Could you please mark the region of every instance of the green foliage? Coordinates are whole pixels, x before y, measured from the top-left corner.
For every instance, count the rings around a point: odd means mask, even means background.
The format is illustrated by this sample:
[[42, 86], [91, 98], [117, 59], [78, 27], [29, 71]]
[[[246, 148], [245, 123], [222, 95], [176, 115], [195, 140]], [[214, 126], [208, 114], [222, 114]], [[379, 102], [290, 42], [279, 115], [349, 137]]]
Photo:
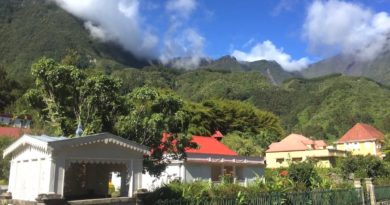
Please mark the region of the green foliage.
[[161, 68], [159, 69], [147, 69], [145, 68], [141, 70], [139, 69], [128, 68], [120, 70], [115, 71], [111, 74], [116, 78], [121, 79], [123, 83], [121, 89], [122, 93], [127, 93], [138, 87], [146, 86], [160, 88], [174, 88], [174, 79], [176, 76], [178, 74], [173, 71], [175, 70], [169, 70]]
[[288, 171], [288, 177], [294, 182], [299, 185], [302, 185], [307, 188], [311, 188], [314, 184], [315, 183], [319, 181], [319, 176], [315, 168], [315, 164], [313, 162], [306, 160], [306, 161], [298, 163], [293, 163], [289, 166]]
[[0, 65], [0, 113], [3, 113], [7, 107], [11, 105], [22, 95], [21, 90], [21, 86], [17, 81], [10, 79], [9, 80], [8, 74], [5, 70], [3, 66]]
[[385, 140], [382, 148], [383, 154], [385, 154], [384, 160], [388, 162], [390, 162], [390, 133], [389, 133], [385, 135]]
[[330, 141], [337, 139], [356, 123], [361, 122], [371, 124], [383, 131], [387, 132], [389, 128], [386, 115], [389, 115], [390, 110], [385, 108], [390, 107], [390, 90], [386, 87], [380, 85], [368, 79], [356, 77], [350, 77], [339, 75], [333, 75], [320, 78], [308, 80], [304, 79], [293, 79], [285, 81], [281, 88], [263, 89], [255, 92], [250, 100], [258, 107], [270, 111], [280, 116], [285, 128], [287, 132], [299, 132], [313, 137], [319, 139], [324, 139]]
[[60, 64], [56, 63], [53, 59], [43, 58], [32, 66], [32, 74], [35, 80], [35, 88], [28, 91], [25, 96], [31, 106], [39, 111], [41, 120], [49, 122], [53, 134], [69, 136], [73, 134], [78, 120], [80, 120], [84, 126], [84, 133], [87, 134], [113, 130], [113, 119], [119, 108], [120, 102], [119, 89], [121, 85], [119, 81], [107, 76], [100, 74], [91, 75], [87, 76], [85, 72], [73, 66]]
[[[151, 147], [152, 149], [151, 155], [146, 158], [144, 166], [150, 174], [159, 175], [162, 170], [164, 170], [170, 159], [181, 159], [185, 158], [184, 148], [189, 147], [195, 147], [195, 144], [190, 143], [190, 138], [186, 135], [189, 123], [189, 116], [182, 110], [183, 106], [183, 101], [171, 92], [167, 91], [159, 90], [148, 87], [135, 88], [131, 93], [126, 96], [125, 103], [127, 110], [125, 114], [118, 117], [115, 127], [117, 133], [123, 137]], [[170, 133], [170, 136], [162, 141], [162, 133]], [[165, 156], [164, 153], [171, 153], [169, 156]]]
[[358, 155], [354, 156], [349, 156], [345, 158], [342, 158], [340, 163], [339, 164], [342, 174], [347, 178], [350, 174], [354, 174], [356, 178], [364, 178], [371, 177], [369, 178], [382, 177], [386, 177], [390, 175], [390, 168], [389, 164], [383, 161], [383, 160], [376, 156], [370, 156], [372, 155], [365, 156], [361, 156]]
[[230, 133], [224, 136], [223, 140], [222, 138], [222, 143], [229, 147], [231, 149], [237, 152], [239, 155], [244, 156], [259, 156], [264, 153], [263, 152], [262, 148], [254, 141], [251, 135], [245, 134], [238, 132], [233, 132], [235, 133]]
[[[8, 182], [9, 173], [10, 167], [10, 158], [8, 157], [5, 158], [1, 157], [0, 162], [0, 180], [4, 180], [4, 182]], [[2, 154], [4, 150], [5, 149], [14, 142], [14, 139], [10, 137], [4, 136], [0, 136], [0, 153]]]
[[225, 73], [202, 70], [198, 71], [195, 71], [184, 73], [177, 78], [177, 85], [174, 90], [180, 95], [187, 99], [198, 101], [209, 99], [221, 99], [242, 100], [246, 100], [250, 98], [253, 92], [264, 87], [270, 87], [270, 85], [266, 79], [258, 72], [231, 72]]

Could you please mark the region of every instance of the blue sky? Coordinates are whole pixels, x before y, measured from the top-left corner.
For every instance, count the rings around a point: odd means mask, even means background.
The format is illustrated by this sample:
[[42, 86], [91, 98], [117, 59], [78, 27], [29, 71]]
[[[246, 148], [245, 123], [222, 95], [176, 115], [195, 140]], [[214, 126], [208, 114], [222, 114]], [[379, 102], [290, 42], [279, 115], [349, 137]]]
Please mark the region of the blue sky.
[[168, 0], [164, 1], [148, 0], [113, 0], [109, 1], [85, 0], [81, 3], [77, 0], [56, 0], [62, 7], [71, 13], [85, 20], [85, 27], [90, 30], [91, 35], [102, 40], [115, 40], [130, 51], [141, 57], [160, 58], [163, 62], [176, 57], [191, 57], [190, 61], [177, 66], [190, 67], [197, 63], [201, 57], [217, 58], [226, 55], [234, 55], [238, 60], [249, 61], [264, 59], [277, 61], [287, 70], [299, 70], [305, 68], [309, 64], [338, 53], [345, 53], [349, 54], [358, 52], [361, 59], [370, 59], [381, 50], [390, 32], [390, 0], [343, 1], [339, 0], [199, 0]]

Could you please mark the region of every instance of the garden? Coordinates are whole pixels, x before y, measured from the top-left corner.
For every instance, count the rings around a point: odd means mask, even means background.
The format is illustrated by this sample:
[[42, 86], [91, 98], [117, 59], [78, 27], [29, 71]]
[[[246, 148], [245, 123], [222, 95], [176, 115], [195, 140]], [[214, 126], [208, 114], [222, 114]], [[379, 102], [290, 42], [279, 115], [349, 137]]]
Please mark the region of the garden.
[[[348, 156], [350, 157], [338, 159], [337, 164], [334, 168], [320, 168], [315, 166], [315, 162], [310, 160], [304, 162], [291, 164], [289, 168], [281, 169], [265, 169], [264, 176], [259, 176], [245, 186], [234, 183], [229, 177], [223, 176], [219, 184], [214, 184], [207, 181], [195, 181], [191, 183], [183, 183], [176, 181], [166, 184], [150, 193], [147, 197], [146, 204], [172, 205], [180, 204], [184, 205], [188, 204], [219, 204], [223, 205], [234, 204], [239, 204], [243, 205], [250, 204], [256, 205], [273, 204], [363, 204], [364, 200], [368, 201], [369, 199], [364, 181], [365, 178], [372, 178], [375, 185], [375, 192], [379, 200], [390, 200], [390, 187], [385, 185], [390, 185], [390, 167], [388, 162], [374, 156]], [[355, 180], [361, 182], [362, 188], [356, 188], [354, 185]]]

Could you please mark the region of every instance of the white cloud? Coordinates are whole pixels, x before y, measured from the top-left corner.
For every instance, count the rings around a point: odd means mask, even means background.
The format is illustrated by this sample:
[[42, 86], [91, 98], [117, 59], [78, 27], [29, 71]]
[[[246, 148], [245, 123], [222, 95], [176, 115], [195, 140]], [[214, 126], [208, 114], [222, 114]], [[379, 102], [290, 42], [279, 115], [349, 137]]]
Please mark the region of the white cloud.
[[231, 55], [241, 61], [248, 61], [250, 62], [260, 60], [273, 60], [280, 64], [285, 70], [290, 71], [295, 71], [300, 70], [306, 68], [310, 61], [308, 58], [302, 58], [298, 60], [293, 60], [291, 56], [283, 51], [283, 48], [278, 48], [270, 41], [268, 40], [261, 43], [256, 44], [249, 52], [245, 52], [238, 50], [234, 50]]
[[167, 10], [170, 12], [174, 12], [184, 17], [188, 17], [196, 8], [197, 4], [195, 0], [169, 0], [166, 5]]
[[153, 34], [145, 27], [141, 26], [142, 20], [139, 11], [139, 6], [140, 2], [137, 0], [111, 0], [107, 1], [95, 0], [55, 0], [58, 4], [61, 7], [70, 13], [84, 20], [86, 29], [88, 29], [93, 37], [97, 38], [103, 41], [113, 41], [119, 43], [125, 49], [131, 52], [138, 57], [145, 57], [147, 58], [156, 56], [156, 47], [158, 43], [158, 37]]
[[[189, 18], [188, 18], [196, 8], [197, 3], [196, 0], [169, 0], [166, 5], [166, 9], [170, 18], [169, 27], [165, 35], [163, 46], [163, 51], [160, 56], [160, 60], [164, 63], [172, 63], [170, 64], [177, 68], [193, 69], [198, 67], [201, 60], [204, 56], [203, 52], [205, 43], [205, 38], [198, 33], [194, 27], [186, 26], [188, 22]], [[174, 59], [174, 61], [170, 60]]]
[[173, 64], [174, 67], [181, 68], [192, 69], [198, 67], [201, 60], [204, 56], [203, 52], [205, 39], [193, 29], [190, 28], [185, 30], [177, 36], [167, 38], [164, 42], [164, 47], [165, 49], [163, 53], [160, 57], [163, 63], [167, 63], [171, 60], [180, 57], [184, 57], [174, 61]]
[[[388, 48], [387, 39], [390, 34], [390, 16], [385, 12], [375, 13], [371, 10], [361, 5], [349, 2], [334, 0], [328, 1], [315, 1], [310, 5], [304, 25], [304, 38], [308, 40], [312, 51], [319, 54], [331, 54], [335, 52], [341, 52], [347, 54], [355, 54], [363, 60], [370, 60], [377, 56], [378, 53]], [[324, 53], [325, 50], [329, 53]]]

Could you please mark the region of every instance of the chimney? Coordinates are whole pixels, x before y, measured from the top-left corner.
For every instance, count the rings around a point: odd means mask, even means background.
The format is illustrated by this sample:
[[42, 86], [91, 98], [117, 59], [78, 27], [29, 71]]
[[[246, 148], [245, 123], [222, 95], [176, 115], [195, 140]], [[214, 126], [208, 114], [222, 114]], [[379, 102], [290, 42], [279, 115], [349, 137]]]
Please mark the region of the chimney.
[[211, 137], [219, 141], [221, 141], [224, 136], [223, 135], [219, 130], [216, 130], [215, 132]]

